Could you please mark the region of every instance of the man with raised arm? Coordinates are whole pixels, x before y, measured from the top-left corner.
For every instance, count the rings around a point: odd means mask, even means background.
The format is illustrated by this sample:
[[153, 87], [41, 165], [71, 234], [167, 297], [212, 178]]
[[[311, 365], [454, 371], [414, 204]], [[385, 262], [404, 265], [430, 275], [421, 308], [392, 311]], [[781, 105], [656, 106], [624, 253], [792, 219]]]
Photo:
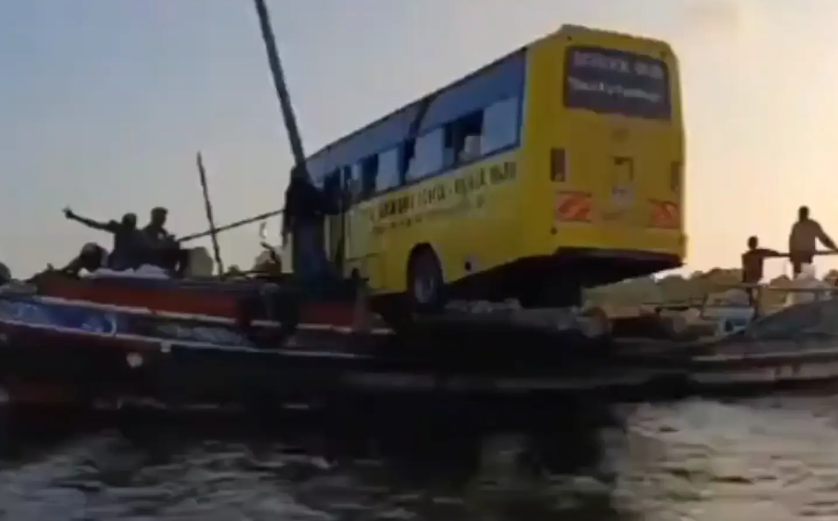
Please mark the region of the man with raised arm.
[[789, 238], [789, 256], [793, 269], [793, 273], [795, 277], [800, 274], [804, 264], [812, 264], [817, 248], [817, 241], [830, 250], [838, 251], [835, 243], [824, 231], [820, 224], [810, 217], [810, 212], [808, 206], [801, 206], [798, 211], [798, 219], [792, 227]]
[[93, 229], [109, 232], [114, 236], [112, 251], [108, 258], [108, 267], [115, 270], [133, 269], [141, 265], [145, 247], [144, 241], [137, 227], [137, 216], [132, 213], [126, 213], [119, 222], [114, 220], [103, 222], [97, 221], [77, 215], [69, 208], [65, 208], [64, 213], [66, 218], [80, 223]]
[[742, 283], [748, 286], [744, 289], [748, 295], [751, 305], [755, 303], [758, 297], [758, 290], [757, 285], [763, 280], [764, 264], [765, 259], [773, 257], [780, 257], [783, 255], [775, 250], [759, 247], [758, 237], [752, 236], [748, 238], [746, 252], [742, 254]]

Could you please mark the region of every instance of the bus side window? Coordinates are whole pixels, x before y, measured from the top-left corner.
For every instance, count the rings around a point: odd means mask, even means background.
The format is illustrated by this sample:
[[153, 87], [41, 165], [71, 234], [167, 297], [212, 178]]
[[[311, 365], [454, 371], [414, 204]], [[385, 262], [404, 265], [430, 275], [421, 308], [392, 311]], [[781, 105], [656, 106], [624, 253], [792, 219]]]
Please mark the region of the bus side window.
[[469, 162], [480, 157], [480, 142], [483, 131], [484, 118], [483, 109], [457, 119], [446, 125], [445, 130], [445, 166], [449, 167]]
[[400, 182], [404, 182], [407, 178], [408, 172], [410, 171], [415, 160], [416, 152], [416, 139], [409, 139], [403, 143], [399, 150], [399, 166]]
[[520, 98], [509, 98], [492, 104], [485, 109], [480, 147], [480, 155], [486, 155], [513, 146], [518, 142], [520, 127], [519, 111], [520, 105]]
[[342, 205], [341, 196], [341, 188], [340, 169], [336, 169], [325, 176], [323, 183], [323, 190], [324, 194], [332, 206], [338, 209], [340, 209]]
[[379, 158], [377, 154], [366, 158], [361, 161], [361, 197], [365, 199], [372, 195], [375, 192], [376, 180], [379, 170]]
[[442, 129], [436, 129], [416, 139], [414, 158], [410, 164], [406, 177], [407, 181], [411, 181], [418, 180], [441, 171], [443, 167], [443, 141], [444, 133]]
[[353, 194], [353, 190], [352, 167], [348, 166], [341, 167], [341, 190], [343, 206], [346, 210], [351, 206], [354, 201]]
[[381, 192], [386, 191], [399, 185], [401, 177], [400, 168], [400, 148], [395, 148], [381, 153], [378, 157], [378, 172], [375, 181], [375, 192]]
[[362, 167], [361, 163], [355, 163], [350, 167], [350, 175], [348, 179], [348, 193], [351, 204], [356, 204], [363, 199]]

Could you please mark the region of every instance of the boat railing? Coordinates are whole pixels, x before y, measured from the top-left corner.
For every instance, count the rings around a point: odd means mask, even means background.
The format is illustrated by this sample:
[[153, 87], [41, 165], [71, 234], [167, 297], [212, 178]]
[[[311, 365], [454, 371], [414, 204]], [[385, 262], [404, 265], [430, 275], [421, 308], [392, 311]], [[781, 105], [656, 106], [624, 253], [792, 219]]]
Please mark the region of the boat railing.
[[[793, 305], [816, 301], [831, 299], [838, 291], [838, 287], [831, 285], [778, 287], [767, 284], [756, 284], [738, 283], [736, 284], [717, 284], [701, 297], [653, 304], [647, 304], [647, 309], [651, 308], [653, 313], [658, 316], [669, 314], [683, 315], [690, 310], [695, 310], [694, 319], [701, 323], [724, 323], [729, 322], [741, 325], [757, 318], [771, 314]], [[780, 293], [793, 296], [784, 302], [770, 305], [763, 296], [768, 293]], [[793, 280], [789, 284], [815, 281], [824, 284], [829, 284], [816, 279], [805, 279], [801, 281]]]

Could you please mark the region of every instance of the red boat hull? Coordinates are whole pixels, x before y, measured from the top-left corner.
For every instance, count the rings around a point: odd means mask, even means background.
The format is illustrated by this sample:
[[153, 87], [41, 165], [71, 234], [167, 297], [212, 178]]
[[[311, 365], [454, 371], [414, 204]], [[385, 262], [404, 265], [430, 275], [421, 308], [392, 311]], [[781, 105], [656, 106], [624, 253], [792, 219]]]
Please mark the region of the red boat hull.
[[[151, 284], [145, 285], [132, 280], [130, 284], [124, 284], [117, 280], [93, 279], [73, 279], [60, 277], [38, 281], [38, 293], [44, 296], [116, 306], [149, 309], [154, 311], [227, 318], [232, 319], [238, 316], [240, 304], [243, 292], [226, 291], [219, 289], [221, 282], [216, 286], [190, 287], [173, 284], [167, 286]], [[317, 300], [303, 303], [300, 312], [300, 323], [339, 327], [352, 327], [355, 320], [355, 303], [350, 301]]]

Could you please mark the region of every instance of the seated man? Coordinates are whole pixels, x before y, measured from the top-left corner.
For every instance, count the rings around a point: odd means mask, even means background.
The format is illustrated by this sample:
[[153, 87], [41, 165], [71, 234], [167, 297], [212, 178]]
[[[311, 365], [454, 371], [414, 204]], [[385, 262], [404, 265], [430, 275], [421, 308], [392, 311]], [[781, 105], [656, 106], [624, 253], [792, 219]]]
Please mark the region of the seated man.
[[151, 212], [149, 224], [142, 229], [149, 251], [146, 262], [167, 270], [178, 276], [184, 276], [188, 268], [189, 262], [189, 251], [182, 248], [179, 242], [165, 228], [168, 212], [166, 208], [156, 207]]
[[153, 260], [149, 263], [157, 266], [170, 272], [174, 275], [180, 277], [184, 277], [189, 267], [190, 253], [188, 249], [184, 249], [176, 242], [173, 241], [167, 244], [159, 244], [153, 251]]
[[90, 274], [108, 265], [108, 251], [94, 243], [86, 243], [83, 247], [79, 255], [75, 258], [66, 266], [57, 271], [73, 276], [79, 276], [84, 269]]

